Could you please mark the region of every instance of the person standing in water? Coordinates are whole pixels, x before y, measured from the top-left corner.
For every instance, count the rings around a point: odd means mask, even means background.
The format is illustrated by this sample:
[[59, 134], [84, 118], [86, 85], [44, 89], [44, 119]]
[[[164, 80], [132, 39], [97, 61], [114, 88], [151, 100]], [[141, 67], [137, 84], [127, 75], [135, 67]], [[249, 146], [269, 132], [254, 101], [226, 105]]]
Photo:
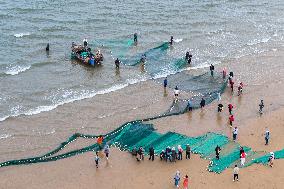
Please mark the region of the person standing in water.
[[49, 51], [49, 43], [47, 43], [46, 50], [47, 51]]
[[202, 109], [203, 109], [205, 105], [205, 99], [203, 97], [200, 103], [201, 110]]
[[211, 64], [210, 67], [211, 76], [213, 77], [214, 72], [214, 68], [215, 69], [213, 64]]
[[166, 90], [168, 82], [167, 80], [167, 76], [164, 80], [163, 84], [164, 86], [165, 91]]
[[115, 60], [115, 65], [118, 70], [120, 66], [120, 62], [118, 58]]
[[268, 145], [270, 137], [270, 133], [268, 129], [269, 128], [266, 128], [265, 135], [265, 145]]
[[85, 38], [84, 37], [83, 43], [84, 47], [87, 47], [88, 45], [87, 39]]
[[169, 44], [172, 45], [173, 45], [173, 36], [171, 36]]
[[137, 44], [138, 42], [138, 37], [137, 33], [134, 33], [134, 43]]
[[263, 113], [264, 103], [262, 99], [259, 105], [259, 112], [262, 116]]
[[179, 187], [180, 177], [180, 173], [181, 172], [177, 171], [174, 177], [174, 184], [178, 189]]
[[187, 50], [186, 54], [185, 59], [188, 60], [190, 56], [190, 54]]

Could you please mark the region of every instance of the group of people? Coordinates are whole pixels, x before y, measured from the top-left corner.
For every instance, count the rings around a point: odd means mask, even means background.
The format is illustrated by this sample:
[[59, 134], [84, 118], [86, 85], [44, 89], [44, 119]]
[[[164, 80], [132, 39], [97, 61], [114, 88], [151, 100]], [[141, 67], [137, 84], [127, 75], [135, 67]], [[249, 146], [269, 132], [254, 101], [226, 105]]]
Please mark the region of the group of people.
[[[168, 146], [166, 149], [161, 151], [159, 155], [161, 161], [177, 162], [175, 161], [177, 160], [182, 160], [183, 158], [183, 151], [184, 151], [180, 144], [179, 146], [178, 144], [177, 149], [177, 151], [175, 147], [172, 147], [172, 148]], [[142, 146], [138, 148], [134, 147], [131, 152], [133, 156], [135, 156], [137, 161], [145, 160], [144, 159], [144, 157], [145, 151]], [[150, 160], [154, 161], [155, 157], [155, 149], [152, 147], [150, 147], [149, 150], [149, 160]], [[185, 157], [186, 159], [190, 159], [190, 155], [191, 151], [189, 144], [186, 145], [185, 153]]]

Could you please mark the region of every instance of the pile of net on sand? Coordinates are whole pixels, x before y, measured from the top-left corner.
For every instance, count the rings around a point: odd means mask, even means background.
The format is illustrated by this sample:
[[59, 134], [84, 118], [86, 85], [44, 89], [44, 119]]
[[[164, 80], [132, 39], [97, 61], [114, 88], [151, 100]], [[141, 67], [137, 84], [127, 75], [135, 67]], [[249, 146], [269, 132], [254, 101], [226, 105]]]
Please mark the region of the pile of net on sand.
[[[148, 154], [147, 152], [150, 147], [154, 147], [156, 155], [157, 155], [168, 147], [177, 147], [177, 145], [181, 145], [185, 150], [186, 144], [190, 145], [192, 153], [199, 154], [201, 158], [210, 160], [208, 171], [220, 173], [227, 168], [239, 163], [240, 154], [239, 153], [240, 144], [233, 142], [224, 135], [213, 133], [207, 133], [201, 136], [195, 137], [189, 137], [178, 133], [170, 132], [163, 134], [156, 132], [152, 124], [145, 123], [141, 121], [133, 121], [125, 124], [113, 131], [105, 135], [104, 136], [104, 143], [118, 148], [124, 151], [130, 151], [134, 148], [142, 147], [146, 150], [144, 154]], [[54, 161], [87, 152], [99, 150], [99, 146], [95, 143], [89, 146], [79, 149], [64, 153], [59, 153], [78, 138], [96, 138], [96, 135], [86, 135], [77, 133], [72, 136], [66, 141], [61, 144], [58, 148], [44, 155], [30, 158], [9, 161], [1, 163], [0, 167], [15, 165], [29, 164], [36, 163]], [[267, 162], [269, 155], [262, 152], [256, 152], [251, 150], [251, 148], [243, 146], [243, 147], [247, 155], [245, 166], [249, 166], [255, 163], [267, 164]], [[218, 144], [222, 149], [219, 161], [215, 157], [215, 148]], [[275, 152], [275, 159], [284, 158], [284, 150]]]

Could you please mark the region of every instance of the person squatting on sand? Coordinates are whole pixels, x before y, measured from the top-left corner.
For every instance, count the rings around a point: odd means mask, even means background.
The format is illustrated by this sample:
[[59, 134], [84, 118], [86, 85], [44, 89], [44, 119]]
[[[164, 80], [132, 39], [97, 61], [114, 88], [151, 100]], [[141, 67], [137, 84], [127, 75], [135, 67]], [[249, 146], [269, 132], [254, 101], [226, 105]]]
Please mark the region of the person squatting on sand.
[[218, 112], [222, 112], [223, 108], [223, 104], [219, 103], [221, 104], [218, 104], [218, 109], [217, 107]]

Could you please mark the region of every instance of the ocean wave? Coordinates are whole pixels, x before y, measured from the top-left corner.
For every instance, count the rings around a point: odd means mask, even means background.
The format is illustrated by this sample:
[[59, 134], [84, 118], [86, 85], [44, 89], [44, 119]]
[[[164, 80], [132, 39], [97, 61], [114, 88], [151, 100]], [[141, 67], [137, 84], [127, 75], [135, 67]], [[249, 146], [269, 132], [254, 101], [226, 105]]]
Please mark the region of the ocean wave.
[[268, 38], [264, 38], [260, 40], [258, 39], [253, 40], [247, 43], [248, 46], [252, 46], [255, 45], [262, 43], [266, 43], [272, 38], [270, 37], [266, 37]]
[[22, 33], [14, 34], [14, 37], [19, 38], [24, 37], [22, 36], [27, 36], [32, 35], [28, 32], [26, 33]]
[[5, 74], [10, 75], [16, 75], [27, 70], [31, 68], [31, 65], [19, 66], [21, 65], [17, 65], [13, 66], [9, 68], [8, 67], [6, 71], [4, 71]]
[[92, 92], [87, 92], [79, 95], [75, 95], [75, 96], [68, 99], [63, 100], [52, 105], [40, 106], [37, 107], [33, 109], [31, 109], [25, 112], [17, 111], [15, 111], [15, 113], [11, 115], [0, 118], [0, 122], [3, 121], [4, 121], [9, 118], [16, 117], [24, 115], [28, 116], [50, 111], [58, 107], [59, 106], [69, 103], [85, 99], [91, 98], [97, 95], [101, 95], [113, 92], [124, 88], [130, 85], [138, 83], [142, 81], [146, 81], [148, 79], [144, 78], [140, 78], [142, 79], [130, 79], [126, 80], [126, 82], [122, 84], [118, 84], [102, 90]]
[[184, 40], [182, 39], [174, 39], [174, 42], [178, 43]]
[[0, 137], [0, 139], [4, 139], [8, 138], [12, 136], [11, 134], [1, 134]]

